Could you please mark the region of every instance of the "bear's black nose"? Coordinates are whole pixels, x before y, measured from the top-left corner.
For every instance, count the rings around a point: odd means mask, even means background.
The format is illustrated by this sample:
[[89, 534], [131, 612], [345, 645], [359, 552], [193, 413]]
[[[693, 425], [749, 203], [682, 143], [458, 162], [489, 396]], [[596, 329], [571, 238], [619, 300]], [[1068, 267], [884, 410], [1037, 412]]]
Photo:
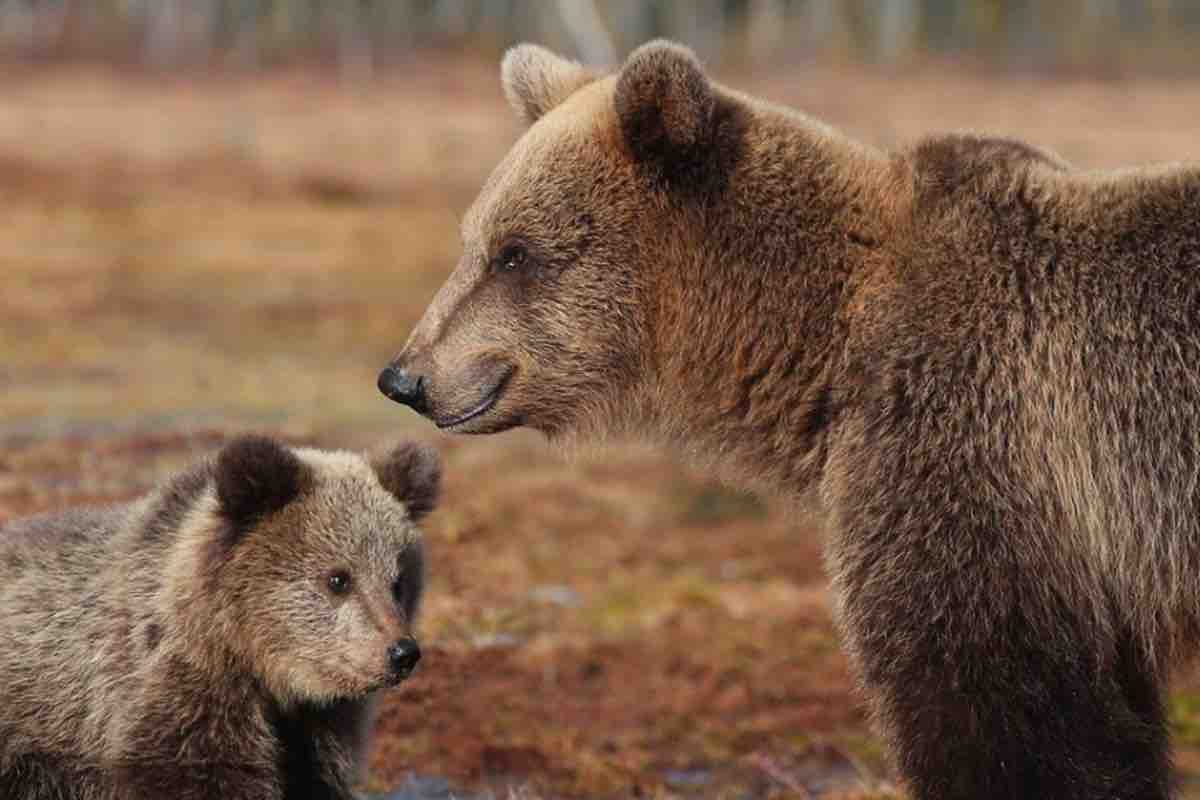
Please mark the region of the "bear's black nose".
[[393, 673], [406, 677], [415, 668], [421, 657], [419, 645], [414, 639], [405, 637], [390, 647], [388, 651], [389, 661]]
[[385, 396], [394, 401], [409, 406], [415, 411], [423, 414], [427, 409], [425, 390], [425, 379], [421, 376], [416, 376], [397, 366], [389, 365], [380, 372], [377, 383], [378, 388]]

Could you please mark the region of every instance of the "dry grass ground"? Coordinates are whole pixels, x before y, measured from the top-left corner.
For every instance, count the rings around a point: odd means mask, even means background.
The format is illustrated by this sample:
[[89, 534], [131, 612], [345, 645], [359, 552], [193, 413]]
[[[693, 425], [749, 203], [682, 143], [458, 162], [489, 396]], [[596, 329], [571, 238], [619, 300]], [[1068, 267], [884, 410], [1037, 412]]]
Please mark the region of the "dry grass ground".
[[[0, 75], [0, 429], [0, 518], [47, 508], [128, 497], [234, 432], [255, 428], [326, 446], [370, 446], [385, 438], [416, 436], [435, 442], [448, 461], [444, 508], [430, 520], [431, 580], [422, 632], [428, 655], [419, 676], [390, 697], [374, 759], [373, 789], [394, 785], [411, 772], [444, 775], [463, 788], [516, 784], [548, 796], [828, 796], [885, 790], [889, 775], [877, 741], [869, 732], [831, 623], [818, 526], [800, 514], [734, 494], [656, 454], [630, 447], [567, 461], [525, 432], [484, 439], [447, 439], [376, 393], [373, 380], [458, 256], [457, 220], [481, 181], [519, 131], [502, 103], [493, 65], [430, 63], [363, 88], [345, 89], [318, 75], [298, 73], [248, 81], [153, 81], [86, 69]], [[741, 76], [738, 85], [798, 106], [869, 142], [890, 146], [930, 131], [969, 127], [1022, 136], [1091, 167], [1200, 157], [1200, 84], [999, 81], [934, 70], [897, 76], [805, 68], [780, 76]], [[1185, 677], [1172, 702], [1183, 780], [1200, 764], [1200, 683]]]

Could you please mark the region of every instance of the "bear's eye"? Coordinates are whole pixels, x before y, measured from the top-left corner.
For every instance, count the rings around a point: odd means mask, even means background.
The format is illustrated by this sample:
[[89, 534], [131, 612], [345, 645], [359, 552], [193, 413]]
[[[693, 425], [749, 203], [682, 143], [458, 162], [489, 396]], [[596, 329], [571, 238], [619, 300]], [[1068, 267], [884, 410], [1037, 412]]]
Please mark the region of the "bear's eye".
[[338, 570], [329, 574], [327, 578], [327, 584], [330, 592], [336, 595], [345, 595], [350, 589], [352, 581], [349, 573], [344, 570]]
[[518, 244], [510, 244], [503, 247], [495, 260], [495, 267], [498, 271], [505, 272], [513, 272], [522, 268], [525, 264], [527, 260], [527, 252], [525, 248]]

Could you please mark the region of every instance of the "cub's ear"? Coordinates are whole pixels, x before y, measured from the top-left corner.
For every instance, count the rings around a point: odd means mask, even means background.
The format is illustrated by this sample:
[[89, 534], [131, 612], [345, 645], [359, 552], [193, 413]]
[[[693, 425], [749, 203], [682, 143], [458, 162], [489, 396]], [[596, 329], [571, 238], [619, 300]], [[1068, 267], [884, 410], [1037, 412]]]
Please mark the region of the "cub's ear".
[[418, 522], [436, 507], [440, 491], [441, 475], [440, 459], [436, 451], [430, 447], [413, 442], [403, 442], [383, 455], [372, 458], [371, 463], [382, 487], [404, 504], [413, 520]]
[[526, 124], [531, 124], [558, 105], [578, 89], [596, 79], [595, 73], [578, 63], [564, 58], [541, 46], [526, 43], [515, 46], [506, 52], [501, 65], [501, 75], [504, 92], [509, 103]]
[[693, 52], [686, 47], [664, 40], [655, 40], [638, 48], [629, 56], [618, 77], [614, 97], [614, 103], [624, 137], [635, 157], [646, 162], [655, 162], [664, 167], [694, 158], [710, 138], [716, 101], [711, 83]]
[[276, 440], [256, 435], [245, 435], [232, 440], [221, 450], [216, 462], [215, 481], [221, 513], [232, 522], [235, 531], [241, 531], [262, 517], [283, 508], [301, 492], [311, 479], [310, 469], [295, 453]]

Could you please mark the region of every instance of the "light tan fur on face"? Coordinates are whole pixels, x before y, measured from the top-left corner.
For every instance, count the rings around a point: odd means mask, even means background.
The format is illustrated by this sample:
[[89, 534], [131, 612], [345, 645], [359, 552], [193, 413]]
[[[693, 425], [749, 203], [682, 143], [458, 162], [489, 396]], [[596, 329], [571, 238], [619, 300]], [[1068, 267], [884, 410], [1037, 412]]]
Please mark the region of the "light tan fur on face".
[[[281, 697], [289, 691], [299, 700], [318, 700], [365, 694], [387, 680], [387, 648], [403, 636], [411, 635], [411, 623], [392, 600], [391, 585], [399, 576], [397, 555], [420, 543], [403, 506], [381, 487], [369, 465], [357, 454], [299, 449], [296, 454], [315, 472], [314, 482], [321, 488], [304, 501], [290, 505], [258, 530], [260, 546], [235, 555], [228, 568], [234, 573], [252, 575], [257, 582], [265, 570], [279, 569], [279, 596], [267, 600], [267, 608], [254, 608], [261, 601], [258, 586], [247, 584], [245, 594], [252, 606], [239, 610], [241, 633], [250, 656], [261, 660], [265, 646], [269, 648], [263, 677], [277, 685]], [[323, 582], [329, 570], [343, 567], [353, 576], [353, 590], [337, 604], [331, 627], [327, 615], [330, 603]]]
[[[457, 269], [426, 312], [404, 348], [406, 367], [425, 376], [435, 419], [451, 417], [476, 403], [494, 372], [489, 363], [499, 361], [516, 372], [492, 413], [464, 430], [484, 432], [510, 414], [526, 414], [522, 400], [539, 395], [538, 383], [565, 370], [585, 379], [592, 370], [586, 363], [606, 357], [595, 351], [594, 340], [572, 335], [576, 313], [547, 304], [515, 326], [509, 316], [509, 303], [529, 285], [521, 280], [496, 280], [491, 264], [505, 243], [518, 236], [541, 253], [543, 276], [559, 275], [563, 290], [591, 291], [586, 282], [599, 279], [576, 267], [579, 260], [593, 261], [597, 270], [610, 271], [615, 250], [629, 242], [609, 238], [616, 220], [586, 214], [588, 197], [606, 195], [633, 178], [630, 168], [613, 162], [612, 174], [604, 174], [605, 136], [614, 147], [617, 135], [609, 103], [614, 81], [610, 78], [589, 83], [544, 116], [520, 140], [508, 158], [497, 168], [463, 220], [464, 254]], [[613, 340], [614, 350], [620, 339], [641, 335], [642, 321], [633, 312], [636, 276], [610, 276], [609, 280], [625, 289], [596, 295], [587, 302], [593, 330]], [[603, 173], [583, 186], [575, 183], [569, 174], [552, 166], [580, 159], [595, 161]], [[586, 387], [564, 387], [553, 409], [546, 408], [547, 416], [569, 413], [572, 418], [583, 417], [574, 407]], [[536, 195], [549, 199], [533, 213], [513, 202], [513, 197]]]

